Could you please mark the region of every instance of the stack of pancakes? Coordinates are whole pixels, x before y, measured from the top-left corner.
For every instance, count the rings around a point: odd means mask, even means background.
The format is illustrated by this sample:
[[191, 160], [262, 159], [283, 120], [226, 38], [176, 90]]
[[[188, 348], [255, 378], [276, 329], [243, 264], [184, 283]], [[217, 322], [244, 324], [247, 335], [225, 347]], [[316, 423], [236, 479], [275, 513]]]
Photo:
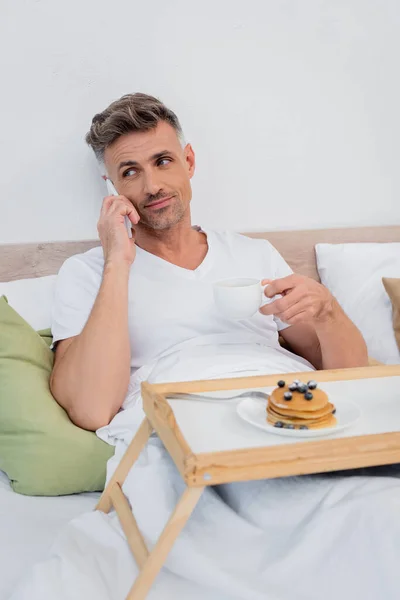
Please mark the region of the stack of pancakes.
[[282, 379], [269, 397], [267, 408], [267, 421], [275, 427], [293, 429], [314, 429], [330, 427], [334, 427], [337, 422], [334, 414], [336, 410], [333, 404], [329, 402], [327, 394], [320, 389], [317, 389], [317, 383], [311, 380], [306, 384], [296, 380], [288, 385]]

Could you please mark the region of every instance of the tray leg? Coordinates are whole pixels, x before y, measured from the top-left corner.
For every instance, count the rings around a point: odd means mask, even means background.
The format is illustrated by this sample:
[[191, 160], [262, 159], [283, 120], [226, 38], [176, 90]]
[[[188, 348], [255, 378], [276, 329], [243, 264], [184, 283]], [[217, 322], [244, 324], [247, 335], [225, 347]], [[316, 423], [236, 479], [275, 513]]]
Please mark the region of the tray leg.
[[111, 491], [111, 497], [112, 503], [116, 511], [122, 528], [124, 532], [133, 555], [139, 568], [142, 569], [149, 556], [149, 552], [143, 537], [140, 531], [130, 505], [119, 484], [116, 482]]
[[144, 600], [149, 592], [151, 586], [167, 557], [176, 539], [192, 513], [205, 487], [187, 487], [180, 499], [156, 544], [147, 559], [136, 579], [128, 595], [126, 600]]
[[147, 442], [153, 430], [153, 428], [147, 418], [145, 418], [142, 423], [134, 438], [130, 444], [116, 469], [114, 474], [105, 489], [95, 509], [107, 513], [111, 510], [112, 506], [111, 491], [116, 483], [122, 486], [131, 468], [136, 461]]

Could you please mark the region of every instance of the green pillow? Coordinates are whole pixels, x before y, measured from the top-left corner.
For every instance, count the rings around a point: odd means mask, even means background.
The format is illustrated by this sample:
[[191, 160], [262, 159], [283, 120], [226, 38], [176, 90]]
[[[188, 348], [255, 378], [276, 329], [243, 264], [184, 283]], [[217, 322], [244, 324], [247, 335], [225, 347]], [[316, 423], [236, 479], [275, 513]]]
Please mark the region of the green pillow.
[[0, 299], [0, 469], [6, 472], [15, 491], [27, 495], [46, 495], [50, 496], [92, 491], [101, 491], [104, 487], [107, 461], [114, 453], [114, 448], [99, 439], [94, 433], [81, 429], [73, 424], [66, 413], [55, 401], [49, 389], [49, 379], [53, 364], [53, 353], [50, 349], [51, 335], [49, 330], [41, 332], [43, 337], [36, 332], [7, 304], [7, 300], [3, 295]]
[[41, 330], [37, 332], [43, 340], [47, 345], [50, 348], [53, 342], [53, 340], [52, 333], [50, 328], [42, 330]]

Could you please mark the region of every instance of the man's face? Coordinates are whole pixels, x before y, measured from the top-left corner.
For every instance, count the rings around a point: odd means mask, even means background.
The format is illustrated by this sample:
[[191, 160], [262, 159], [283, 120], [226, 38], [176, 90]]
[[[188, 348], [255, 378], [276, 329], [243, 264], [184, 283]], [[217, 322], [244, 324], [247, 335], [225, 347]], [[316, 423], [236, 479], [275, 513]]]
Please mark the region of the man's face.
[[145, 132], [135, 132], [122, 136], [105, 150], [104, 159], [107, 171], [119, 194], [126, 196], [133, 204], [140, 216], [139, 226], [143, 225], [156, 230], [168, 229], [180, 222], [187, 212], [192, 195], [190, 180], [194, 173], [195, 165], [194, 152], [189, 144], [183, 148], [173, 127], [166, 122], [160, 122], [157, 127]]

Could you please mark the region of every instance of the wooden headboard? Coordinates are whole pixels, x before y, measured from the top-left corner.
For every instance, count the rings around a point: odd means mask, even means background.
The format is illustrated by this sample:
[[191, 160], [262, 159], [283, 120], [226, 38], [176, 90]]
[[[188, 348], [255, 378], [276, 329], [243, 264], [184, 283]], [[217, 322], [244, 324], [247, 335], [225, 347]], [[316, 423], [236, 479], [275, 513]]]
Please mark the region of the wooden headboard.
[[[296, 273], [306, 275], [318, 280], [314, 248], [317, 243], [387, 242], [400, 242], [400, 226], [390, 226], [289, 231], [277, 231], [245, 234], [251, 237], [268, 239], [278, 250]], [[57, 273], [62, 264], [69, 256], [86, 251], [100, 244], [98, 240], [55, 242], [0, 245], [0, 281], [8, 281], [26, 278], [33, 278]]]

